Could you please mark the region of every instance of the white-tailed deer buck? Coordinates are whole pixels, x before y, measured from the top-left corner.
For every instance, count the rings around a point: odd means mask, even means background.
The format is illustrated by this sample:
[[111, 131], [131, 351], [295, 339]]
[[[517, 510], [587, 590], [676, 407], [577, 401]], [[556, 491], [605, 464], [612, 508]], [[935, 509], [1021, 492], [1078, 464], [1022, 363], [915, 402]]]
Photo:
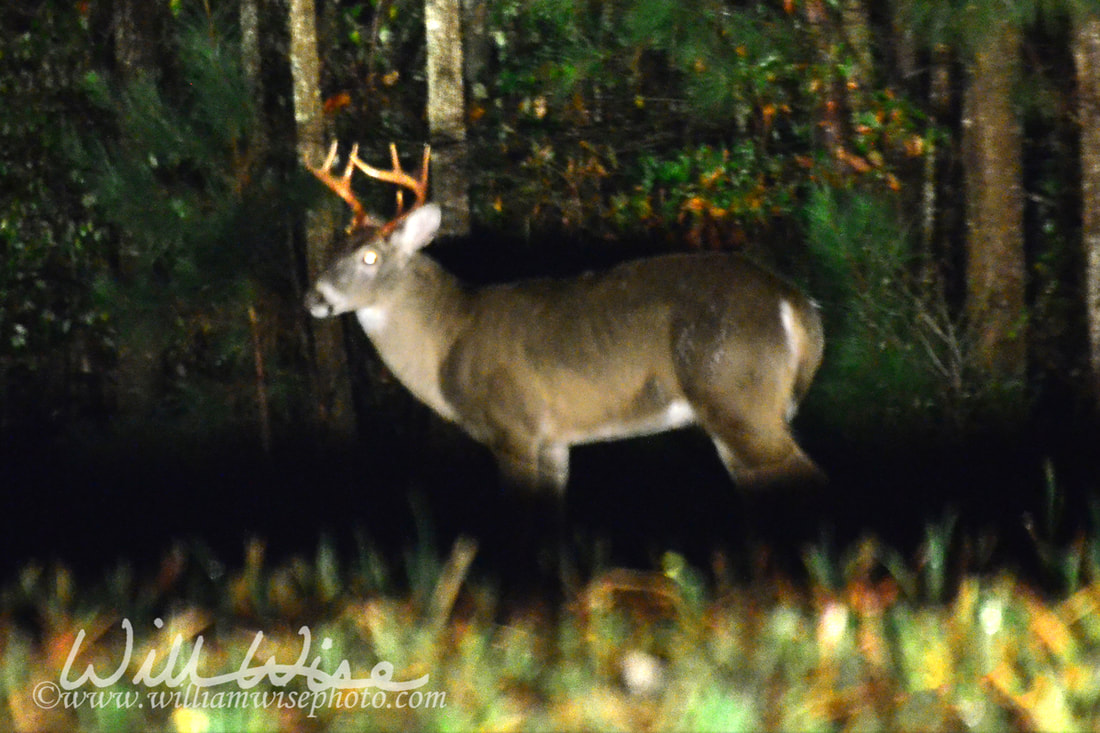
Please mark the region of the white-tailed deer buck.
[[[822, 360], [823, 330], [815, 304], [789, 283], [732, 253], [674, 254], [628, 262], [610, 270], [566, 279], [535, 279], [476, 288], [466, 286], [420, 250], [432, 241], [442, 218], [439, 207], [426, 203], [428, 151], [418, 178], [404, 172], [391, 145], [392, 171], [377, 170], [361, 162], [354, 148], [343, 175], [333, 175], [338, 146], [334, 144], [323, 167], [310, 170], [352, 207], [351, 248], [321, 275], [306, 298], [306, 307], [316, 318], [354, 312], [387, 367], [419, 399], [492, 450], [506, 480], [564, 491], [572, 445], [649, 434], [699, 424], [710, 436], [733, 480], [742, 486], [822, 478], [820, 471], [793, 440], [788, 424]], [[350, 187], [355, 168], [374, 178], [411, 189], [417, 201], [397, 219], [382, 223], [366, 213]]]

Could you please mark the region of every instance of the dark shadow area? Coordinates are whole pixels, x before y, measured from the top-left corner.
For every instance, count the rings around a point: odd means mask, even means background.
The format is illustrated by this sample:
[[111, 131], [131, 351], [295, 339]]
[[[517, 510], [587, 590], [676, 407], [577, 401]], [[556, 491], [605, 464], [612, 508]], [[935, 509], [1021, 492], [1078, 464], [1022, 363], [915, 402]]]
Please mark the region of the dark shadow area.
[[[397, 564], [409, 549], [425, 543], [442, 556], [460, 533], [480, 539], [477, 570], [506, 579], [534, 575], [532, 559], [516, 543], [515, 502], [498, 487], [488, 451], [442, 423], [432, 423], [427, 439], [366, 443], [339, 454], [282, 447], [270, 455], [221, 441], [218, 447], [157, 445], [153, 436], [140, 445], [118, 445], [89, 452], [68, 448], [7, 450], [1, 459], [5, 510], [0, 520], [0, 553], [5, 577], [30, 561], [61, 561], [93, 576], [120, 560], [152, 571], [175, 542], [200, 542], [231, 567], [240, 563], [248, 539], [264, 539], [273, 559], [299, 554], [311, 558], [322, 534], [350, 555], [363, 538]], [[845, 445], [818, 434], [802, 434], [802, 442], [831, 476], [825, 488], [749, 493], [738, 491], [728, 480], [706, 436], [694, 430], [574, 449], [565, 523], [582, 572], [594, 563], [653, 568], [667, 549], [682, 552], [692, 563], [706, 567], [715, 551], [745, 559], [755, 546], [766, 545], [795, 573], [805, 545], [826, 538], [839, 549], [870, 533], [912, 558], [928, 525], [957, 513], [959, 535], [995, 537], [993, 554], [972, 561], [1034, 571], [1034, 542], [1025, 529], [1026, 516], [1046, 527], [1048, 466], [1054, 473], [1061, 509], [1055, 525], [1065, 538], [1086, 527], [1096, 488], [1095, 428], [1067, 425], [1056, 435], [986, 435], [953, 445], [882, 439], [878, 444]], [[553, 526], [552, 500], [523, 521], [538, 523], [542, 511], [548, 528]]]
[[[127, 440], [105, 435], [85, 442], [11, 431], [0, 437], [0, 486], [5, 500], [0, 522], [0, 565], [6, 577], [30, 561], [61, 561], [96, 577], [118, 560], [153, 570], [176, 542], [200, 542], [229, 566], [240, 564], [248, 540], [262, 538], [273, 560], [298, 554], [311, 557], [323, 535], [350, 557], [365, 541], [399, 566], [411, 547], [425, 547], [443, 557], [459, 534], [480, 540], [475, 570], [512, 579], [536, 576], [530, 545], [554, 541], [557, 508], [550, 496], [533, 503], [502, 494], [490, 453], [419, 404], [382, 366], [363, 333], [349, 320], [348, 341], [361, 433], [356, 445], [338, 450], [312, 447], [304, 436], [286, 438], [268, 455], [258, 449], [256, 435], [190, 436], [183, 444], [150, 428]], [[841, 549], [870, 534], [913, 559], [929, 525], [957, 515], [956, 533], [964, 537], [993, 537], [991, 552], [968, 560], [981, 567], [1005, 563], [1025, 572], [1035, 571], [1035, 542], [1026, 525], [1055, 527], [1061, 542], [1088, 526], [1098, 486], [1100, 431], [1086, 409], [1046, 400], [1030, 425], [1015, 431], [992, 428], [964, 435], [934, 426], [888, 429], [855, 440], [833, 433], [825, 416], [808, 411], [794, 423], [799, 442], [830, 477], [828, 486], [752, 492], [739, 491], [728, 478], [709, 439], [698, 429], [573, 449], [564, 516], [566, 540], [582, 572], [600, 566], [658, 567], [664, 551], [678, 551], [696, 566], [707, 567], [717, 550], [749, 569], [755, 549], [766, 545], [783, 568], [799, 574], [806, 545], [826, 541]], [[441, 241], [431, 254], [469, 283], [500, 282], [537, 274], [568, 275], [668, 248], [664, 242], [632, 243], [628, 249], [564, 238], [523, 244], [501, 238], [478, 241], [478, 256], [469, 257], [469, 241]], [[1058, 517], [1049, 517], [1050, 475], [1058, 498]]]

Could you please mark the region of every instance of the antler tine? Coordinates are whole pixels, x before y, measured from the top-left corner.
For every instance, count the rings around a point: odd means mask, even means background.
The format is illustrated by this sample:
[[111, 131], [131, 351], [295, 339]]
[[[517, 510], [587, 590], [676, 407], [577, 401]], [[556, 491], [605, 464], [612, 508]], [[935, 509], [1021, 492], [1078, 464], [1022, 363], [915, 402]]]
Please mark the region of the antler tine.
[[[403, 170], [399, 160], [396, 145], [391, 143], [390, 147], [392, 170], [388, 171], [376, 168], [364, 162], [354, 155], [351, 162], [367, 175], [378, 180], [395, 184], [413, 191], [416, 200], [409, 210], [416, 208], [425, 203], [427, 196], [427, 188], [428, 162], [430, 155], [430, 148], [425, 146], [424, 160], [421, 171], [418, 177], [414, 177]], [[399, 189], [397, 194], [398, 210], [400, 216], [403, 211], [403, 192]]]
[[[404, 175], [400, 162], [397, 150], [396, 144], [391, 142], [389, 148], [391, 158], [392, 170], [397, 173]], [[397, 215], [400, 216], [404, 211], [404, 193], [403, 189], [399, 187], [396, 192]]]
[[419, 194], [422, 198], [426, 198], [428, 185], [428, 179], [431, 145], [425, 144], [423, 151], [421, 167], [418, 182], [418, 188]]
[[[409, 186], [414, 192], [416, 200], [412, 208], [419, 206], [427, 199], [427, 184], [430, 156], [430, 145], [425, 145], [420, 171], [413, 184]], [[397, 154], [396, 144], [390, 143], [391, 161], [395, 171], [401, 171], [404, 176]], [[399, 215], [403, 210], [403, 192], [400, 188], [397, 193], [397, 204]]]
[[307, 168], [323, 183], [347, 203], [353, 213], [353, 219], [350, 228], [355, 229], [362, 228], [369, 225], [374, 226], [381, 226], [380, 222], [369, 214], [355, 195], [351, 186], [351, 180], [355, 167], [355, 163], [358, 159], [358, 144], [353, 146], [348, 163], [343, 173], [339, 177], [332, 175], [332, 169], [336, 162], [338, 151], [338, 141], [334, 141], [330, 147], [328, 154], [323, 165], [319, 168], [313, 166], [306, 162]]

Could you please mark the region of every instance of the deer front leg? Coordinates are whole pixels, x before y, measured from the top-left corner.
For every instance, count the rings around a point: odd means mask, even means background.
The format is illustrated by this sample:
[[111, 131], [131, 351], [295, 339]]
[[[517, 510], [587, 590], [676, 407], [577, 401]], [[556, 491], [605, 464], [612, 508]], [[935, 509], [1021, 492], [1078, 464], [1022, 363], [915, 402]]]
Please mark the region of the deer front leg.
[[492, 448], [497, 461], [502, 480], [507, 485], [538, 493], [552, 493], [555, 499], [563, 499], [568, 477], [569, 458], [568, 446], [554, 443], [523, 442], [514, 440], [494, 442]]
[[494, 445], [494, 449], [506, 494], [504, 501], [510, 508], [510, 522], [504, 533], [510, 536], [509, 551], [534, 562], [532, 567], [546, 579], [571, 589], [578, 587], [578, 574], [570, 550], [569, 529], [564, 492], [568, 478], [568, 446], [563, 444], [543, 444], [527, 443], [520, 445], [512, 443]]
[[542, 436], [540, 426], [545, 424], [546, 407], [537, 393], [533, 391], [508, 368], [500, 367], [478, 371], [479, 365], [470, 364], [469, 352], [457, 348], [443, 368], [444, 390], [457, 412], [463, 416], [467, 431], [494, 452], [503, 482], [528, 492], [546, 492], [559, 499], [563, 496], [568, 478], [569, 444], [550, 441]]

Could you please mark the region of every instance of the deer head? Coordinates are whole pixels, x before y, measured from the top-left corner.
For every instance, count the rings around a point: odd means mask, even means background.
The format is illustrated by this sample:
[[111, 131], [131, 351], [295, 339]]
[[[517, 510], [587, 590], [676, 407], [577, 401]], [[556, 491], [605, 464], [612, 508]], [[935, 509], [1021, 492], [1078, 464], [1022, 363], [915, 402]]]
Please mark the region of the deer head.
[[[403, 170], [395, 146], [391, 144], [392, 171], [382, 170], [369, 165], [359, 158], [357, 145], [352, 148], [344, 172], [338, 176], [332, 173], [339, 145], [334, 142], [325, 161], [319, 168], [309, 167], [315, 176], [347, 203], [353, 213], [347, 230], [351, 246], [350, 251], [335, 260], [307, 296], [306, 306], [314, 317], [328, 317], [372, 307], [387, 290], [387, 280], [401, 271], [410, 256], [431, 241], [439, 227], [441, 214], [438, 206], [426, 204], [428, 169], [430, 149], [425, 145], [420, 173], [415, 178]], [[351, 180], [356, 169], [372, 178], [398, 185], [396, 218], [386, 221], [366, 212], [352, 190]], [[410, 189], [416, 197], [411, 207], [405, 211], [401, 186]]]

